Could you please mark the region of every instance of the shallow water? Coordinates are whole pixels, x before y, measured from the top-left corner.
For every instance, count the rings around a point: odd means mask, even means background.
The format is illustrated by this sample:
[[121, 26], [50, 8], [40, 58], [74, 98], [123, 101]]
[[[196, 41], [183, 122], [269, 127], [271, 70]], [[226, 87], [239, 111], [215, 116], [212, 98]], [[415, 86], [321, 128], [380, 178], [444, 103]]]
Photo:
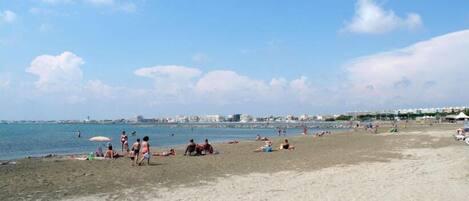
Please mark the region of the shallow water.
[[[213, 142], [218, 142], [232, 140], [254, 139], [258, 135], [270, 137], [278, 135], [275, 129], [269, 128], [254, 128], [256, 129], [242, 128], [182, 128], [157, 125], [103, 124], [0, 124], [0, 160], [15, 159], [30, 156], [41, 156], [49, 154], [68, 154], [94, 152], [98, 146], [103, 145], [103, 143], [91, 142], [87, 139], [94, 136], [106, 136], [112, 139], [112, 143], [116, 150], [120, 151], [121, 147], [119, 139], [121, 131], [125, 130], [129, 136], [129, 144], [132, 144], [136, 139], [145, 136], [149, 136], [151, 147], [168, 147], [174, 145], [186, 144], [189, 139], [193, 138], [197, 143], [201, 143], [206, 138]], [[286, 135], [297, 135], [303, 131], [299, 129], [288, 129]], [[77, 131], [81, 131], [81, 138], [77, 138]], [[316, 129], [309, 129], [310, 134], [318, 130]], [[131, 136], [131, 131], [136, 131], [136, 136]]]

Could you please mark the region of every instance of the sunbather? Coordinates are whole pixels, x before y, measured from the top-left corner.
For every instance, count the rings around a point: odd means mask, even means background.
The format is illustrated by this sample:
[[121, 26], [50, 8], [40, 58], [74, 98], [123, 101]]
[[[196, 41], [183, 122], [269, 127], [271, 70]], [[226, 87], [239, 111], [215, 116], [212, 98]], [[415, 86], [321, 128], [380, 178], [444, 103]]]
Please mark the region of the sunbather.
[[270, 141], [265, 141], [265, 145], [253, 151], [256, 152], [272, 152], [273, 150], [272, 146], [272, 142]]
[[175, 150], [173, 149], [168, 150], [170, 151], [164, 151], [160, 153], [154, 153], [153, 156], [175, 156], [176, 154]]
[[116, 158], [120, 157], [122, 156], [117, 153], [118, 152], [113, 151], [113, 150], [112, 146], [109, 146], [108, 149], [105, 154], [104, 157], [107, 158], [115, 159]]
[[185, 157], [187, 154], [191, 155], [195, 155], [199, 154], [196, 152], [198, 151], [197, 144], [195, 144], [193, 139], [192, 138], [189, 142], [189, 143], [186, 148], [184, 155]]
[[287, 150], [294, 150], [295, 148], [295, 147], [290, 145], [287, 138], [286, 140], [285, 138], [284, 143], [281, 144], [279, 149], [282, 150], [282, 149]]
[[202, 154], [213, 154], [214, 152], [213, 148], [211, 144], [209, 144], [208, 139], [205, 139], [205, 142], [202, 146], [203, 150], [201, 151], [205, 152]]

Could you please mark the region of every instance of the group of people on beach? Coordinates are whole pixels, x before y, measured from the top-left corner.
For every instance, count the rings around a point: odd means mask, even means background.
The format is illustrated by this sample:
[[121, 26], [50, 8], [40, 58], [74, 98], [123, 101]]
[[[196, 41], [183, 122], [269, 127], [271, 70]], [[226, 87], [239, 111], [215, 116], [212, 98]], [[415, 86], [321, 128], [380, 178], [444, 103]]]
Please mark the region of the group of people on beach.
[[[127, 136], [125, 131], [122, 131], [120, 138], [121, 145], [121, 149], [122, 153], [127, 153], [124, 155], [126, 155], [133, 161], [132, 165], [136, 164], [140, 165], [146, 160], [149, 165], [150, 162], [150, 150], [149, 137], [145, 135], [141, 141], [139, 137], [136, 140], [132, 145], [130, 149], [129, 150], [128, 136]], [[108, 158], [112, 159], [125, 156], [119, 154], [113, 150], [112, 144], [108, 143], [107, 148], [107, 150], [105, 154], [103, 154], [104, 158]], [[131, 135], [135, 135], [134, 131]], [[100, 153], [96, 153], [97, 156]]]
[[[107, 145], [107, 149], [105, 153], [102, 152], [101, 147], [99, 147], [94, 156], [114, 159], [120, 157], [127, 156], [133, 161], [132, 165], [142, 165], [146, 161], [149, 165], [151, 156], [176, 156], [176, 151], [172, 148], [167, 151], [152, 153], [150, 151], [149, 137], [147, 136], [143, 137], [143, 139], [137, 138], [135, 142], [129, 147], [129, 139], [125, 131], [122, 131], [120, 136], [121, 148], [122, 155], [113, 150], [112, 144], [108, 143]], [[212, 154], [216, 153], [213, 147], [206, 138], [203, 144], [196, 144], [192, 138], [186, 147], [184, 155], [194, 156]]]
[[214, 150], [213, 146], [208, 142], [208, 139], [205, 139], [204, 144], [196, 144], [193, 139], [190, 139], [189, 143], [186, 147], [184, 154], [184, 156], [188, 155], [189, 156], [197, 156], [202, 155], [213, 154], [215, 153]]
[[[146, 161], [147, 164], [150, 164], [150, 160], [151, 156], [176, 156], [176, 151], [172, 148], [167, 151], [152, 153], [150, 151], [150, 145], [148, 136], [143, 137], [142, 140], [139, 137], [129, 148], [129, 138], [125, 131], [122, 131], [120, 136], [121, 148], [122, 155], [115, 151], [111, 143], [107, 143], [107, 149], [104, 154], [100, 146], [95, 153], [95, 157], [101, 157], [111, 159], [127, 156], [132, 160], [132, 165], [142, 165]], [[206, 138], [202, 144], [195, 143], [194, 139], [190, 139], [186, 147], [184, 152], [184, 156], [198, 156], [211, 154], [215, 154], [217, 153]], [[277, 149], [273, 149], [273, 142], [266, 137], [262, 137], [259, 135], [257, 135], [255, 141], [263, 141], [264, 145], [253, 151], [256, 152], [270, 152], [278, 150], [293, 150], [296, 148], [289, 143], [288, 139], [284, 139]], [[325, 131], [320, 133], [316, 133], [317, 136], [322, 136], [322, 135], [330, 133], [329, 131]], [[231, 141], [227, 144], [235, 144], [240, 143], [237, 141]], [[131, 133], [133, 137], [136, 135], [135, 131]], [[307, 131], [306, 127], [303, 134], [306, 135]], [[285, 130], [279, 129], [279, 133], [281, 133]]]

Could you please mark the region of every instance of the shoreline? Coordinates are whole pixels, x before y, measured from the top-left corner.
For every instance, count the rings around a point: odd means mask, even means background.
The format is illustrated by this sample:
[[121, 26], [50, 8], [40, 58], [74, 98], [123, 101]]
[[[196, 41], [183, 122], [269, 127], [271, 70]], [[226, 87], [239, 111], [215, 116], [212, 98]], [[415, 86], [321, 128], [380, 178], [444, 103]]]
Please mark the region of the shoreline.
[[[33, 159], [56, 158], [68, 158], [76, 156], [84, 156], [90, 154], [88, 153], [93, 152], [96, 150], [90, 150], [89, 152], [73, 153], [52, 153], [37, 155], [24, 156], [20, 157], [16, 157], [8, 159], [0, 159], [0, 165], [5, 163], [23, 160], [29, 159]], [[172, 148], [178, 149], [182, 149], [186, 144], [186, 142], [180, 144], [174, 144], [158, 146], [152, 146], [150, 150], [164, 150]], [[324, 131], [330, 131], [336, 133], [350, 132], [353, 129], [343, 128], [324, 128]], [[220, 140], [216, 140], [212, 141], [209, 139], [212, 145], [225, 144], [226, 141]], [[253, 141], [255, 140], [241, 138], [240, 139], [236, 139], [236, 141]], [[289, 134], [284, 137], [294, 137], [302, 134]], [[273, 139], [282, 138], [282, 136], [269, 136], [269, 139]], [[120, 151], [116, 151], [123, 156], [124, 153]], [[115, 145], [113, 144], [114, 147], [120, 147], [120, 144]], [[129, 142], [129, 147], [130, 147], [133, 142]], [[246, 127], [241, 129], [247, 129]], [[150, 143], [151, 145], [151, 138]]]
[[[136, 190], [132, 184], [136, 182], [142, 187], [136, 191], [143, 192], [155, 192], [155, 188], [162, 189], [176, 189], [210, 185], [212, 183], [218, 184], [223, 180], [231, 181], [233, 177], [243, 177], [251, 178], [253, 174], [277, 175], [282, 172], [291, 171], [307, 174], [318, 171], [325, 171], [331, 168], [344, 168], [369, 163], [387, 163], [404, 160], [408, 157], [404, 150], [413, 149], [421, 149], [436, 150], [440, 148], [451, 147], [459, 149], [468, 147], [455, 141], [451, 137], [455, 128], [460, 125], [418, 126], [403, 129], [399, 135], [380, 132], [378, 135], [366, 133], [362, 131], [347, 132], [320, 137], [304, 136], [288, 137], [290, 143], [297, 148], [293, 151], [277, 151], [270, 153], [256, 153], [252, 152], [263, 142], [251, 141], [243, 141], [238, 144], [212, 144], [221, 154], [214, 155], [191, 157], [183, 157], [180, 148], [176, 157], [153, 157], [151, 166], [131, 167], [131, 160], [123, 159], [100, 161], [85, 161], [59, 160], [55, 158], [23, 160], [14, 165], [0, 166], [0, 180], [7, 182], [6, 186], [0, 187], [0, 200], [13, 200], [23, 198], [55, 200], [62, 199], [81, 199], [83, 195], [91, 195], [93, 199], [103, 200], [98, 196], [104, 196], [108, 199], [122, 199], [127, 198], [132, 200], [134, 195], [138, 197], [142, 193], [132, 193]], [[275, 149], [283, 138], [273, 139]], [[172, 191], [162, 192], [158, 191], [162, 196], [171, 195]], [[176, 190], [177, 197], [182, 197]], [[380, 131], [387, 130], [383, 126]]]

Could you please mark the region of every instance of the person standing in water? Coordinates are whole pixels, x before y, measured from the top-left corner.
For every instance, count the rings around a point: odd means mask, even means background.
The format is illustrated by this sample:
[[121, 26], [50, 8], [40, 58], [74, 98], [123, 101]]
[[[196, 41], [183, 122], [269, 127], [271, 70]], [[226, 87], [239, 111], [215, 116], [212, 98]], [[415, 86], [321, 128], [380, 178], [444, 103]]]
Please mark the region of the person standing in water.
[[78, 138], [81, 138], [81, 134], [80, 130], [78, 130], [77, 135]]
[[127, 140], [128, 142], [128, 136], [127, 136], [125, 131], [122, 131], [122, 133], [120, 137], [121, 144], [121, 148], [122, 152], [124, 152], [124, 148], [126, 141], [128, 144]]

